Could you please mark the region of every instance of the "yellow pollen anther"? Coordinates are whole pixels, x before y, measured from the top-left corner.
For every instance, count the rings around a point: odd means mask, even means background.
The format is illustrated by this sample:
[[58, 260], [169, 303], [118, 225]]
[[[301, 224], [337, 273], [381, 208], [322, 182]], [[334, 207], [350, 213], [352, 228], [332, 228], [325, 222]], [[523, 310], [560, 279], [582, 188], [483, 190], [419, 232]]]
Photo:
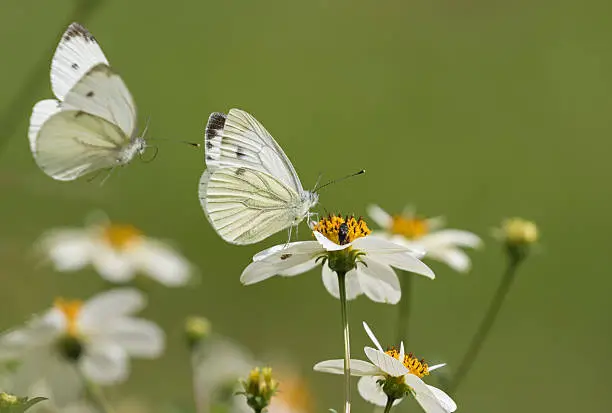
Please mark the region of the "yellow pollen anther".
[[111, 224], [103, 228], [103, 232], [102, 235], [104, 240], [113, 248], [117, 250], [125, 250], [137, 243], [142, 239], [142, 233], [136, 228], [134, 226], [122, 224]]
[[410, 239], [415, 239], [427, 234], [429, 230], [427, 220], [423, 219], [415, 218], [407, 218], [399, 215], [395, 215], [392, 219], [392, 225], [390, 231], [394, 234], [398, 234]]
[[55, 300], [54, 306], [61, 311], [64, 316], [66, 320], [66, 331], [67, 335], [74, 337], [78, 336], [78, 327], [77, 323], [79, 314], [83, 304], [83, 302], [79, 300], [66, 300], [62, 298], [59, 298]]
[[356, 219], [352, 216], [344, 218], [342, 216], [330, 215], [327, 217], [322, 219], [313, 227], [313, 231], [319, 232], [333, 242], [339, 245], [344, 245], [353, 242], [355, 239], [369, 235], [371, 231], [368, 227], [365, 221], [360, 218]]
[[[424, 359], [418, 360], [412, 353], [404, 354], [404, 358], [405, 359], [401, 360], [405, 367], [409, 370], [411, 374], [415, 375], [420, 378], [429, 374], [428, 365]], [[398, 360], [400, 359], [400, 352], [394, 347], [389, 348], [385, 353]]]

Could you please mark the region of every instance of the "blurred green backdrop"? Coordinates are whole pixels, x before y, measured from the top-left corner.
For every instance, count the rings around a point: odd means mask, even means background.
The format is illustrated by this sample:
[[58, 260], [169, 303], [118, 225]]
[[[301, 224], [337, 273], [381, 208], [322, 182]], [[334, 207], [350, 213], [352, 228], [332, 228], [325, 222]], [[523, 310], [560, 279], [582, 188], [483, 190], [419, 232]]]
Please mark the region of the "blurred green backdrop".
[[[3, 0], [0, 15], [1, 81], [0, 180], [0, 329], [8, 328], [49, 306], [56, 295], [87, 298], [103, 284], [91, 271], [58, 275], [32, 257], [31, 245], [40, 233], [55, 226], [79, 226], [88, 212], [101, 208], [117, 221], [133, 223], [151, 235], [175, 241], [201, 269], [201, 284], [184, 290], [152, 286], [146, 316], [160, 322], [168, 334], [168, 351], [161, 360], [136, 362], [130, 380], [111, 395], [136, 394], [156, 404], [168, 399], [190, 402], [188, 356], [182, 344], [181, 327], [186, 314], [203, 314], [212, 320], [215, 330], [241, 341], [262, 358], [284, 357], [300, 367], [314, 388], [320, 409], [341, 406], [341, 378], [310, 372], [315, 361], [342, 356], [339, 303], [324, 291], [318, 270], [293, 279], [276, 279], [244, 288], [237, 279], [255, 251], [285, 240], [285, 232], [256, 246], [236, 247], [223, 243], [206, 222], [197, 199], [197, 183], [204, 168], [202, 151], [163, 141], [154, 163], [135, 162], [112, 176], [102, 187], [97, 181], [56, 182], [42, 173], [31, 159], [26, 134], [31, 107], [39, 99], [50, 97], [49, 62], [62, 31], [76, 17], [96, 36], [114, 67], [121, 73], [139, 105], [141, 124], [150, 115], [150, 137], [200, 141], [209, 112], [239, 107], [252, 113], [269, 129], [290, 156], [306, 188], [313, 186], [319, 173], [331, 179], [366, 167], [367, 175], [333, 186], [321, 194], [321, 208], [364, 215], [368, 202], [398, 211], [407, 203], [415, 203], [422, 214], [447, 216], [450, 227], [470, 229], [485, 238], [486, 249], [473, 253], [474, 270], [464, 277], [433, 263], [439, 279], [417, 281], [410, 348], [420, 356], [456, 367], [499, 280], [505, 258], [489, 232], [502, 218], [517, 215], [536, 220], [543, 233], [540, 251], [524, 265], [478, 362], [455, 396], [461, 412], [609, 411], [611, 355], [610, 252], [610, 137], [612, 133], [612, 3], [606, 0], [506, 1], [367, 1], [363, 0], [263, 1], [189, 1], [101, 0], [75, 13], [76, 1]], [[362, 348], [368, 341], [359, 324], [366, 319], [384, 341], [394, 339], [395, 307], [359, 299], [350, 304], [354, 356], [363, 357]], [[355, 411], [368, 411], [355, 392]], [[401, 409], [417, 411], [415, 403]]]

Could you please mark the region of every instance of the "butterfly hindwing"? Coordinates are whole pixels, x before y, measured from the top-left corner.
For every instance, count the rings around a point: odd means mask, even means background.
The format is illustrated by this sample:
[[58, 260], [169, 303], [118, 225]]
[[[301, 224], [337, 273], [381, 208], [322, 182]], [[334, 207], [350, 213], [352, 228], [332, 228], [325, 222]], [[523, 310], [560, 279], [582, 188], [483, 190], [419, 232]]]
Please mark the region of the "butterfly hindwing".
[[212, 225], [221, 237], [228, 242], [235, 244], [250, 244], [260, 241], [281, 230], [289, 227], [294, 223], [295, 215], [294, 209], [300, 202], [299, 194], [279, 180], [267, 173], [251, 169], [239, 167], [228, 167], [205, 171], [200, 181], [200, 200], [207, 216]]
[[42, 126], [38, 132], [33, 153], [36, 162], [43, 171], [55, 179], [66, 181], [73, 180], [81, 176], [99, 169], [110, 168], [118, 165], [121, 149], [129, 140], [120, 128], [102, 118], [80, 111], [60, 111], [49, 118]]

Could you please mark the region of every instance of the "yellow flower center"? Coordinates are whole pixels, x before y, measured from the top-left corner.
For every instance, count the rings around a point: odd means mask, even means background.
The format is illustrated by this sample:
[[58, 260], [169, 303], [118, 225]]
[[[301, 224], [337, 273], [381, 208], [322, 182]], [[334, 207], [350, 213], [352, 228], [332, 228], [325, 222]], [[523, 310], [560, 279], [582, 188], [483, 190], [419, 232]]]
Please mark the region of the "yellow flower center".
[[65, 318], [66, 322], [66, 332], [68, 336], [72, 337], [76, 337], [78, 334], [78, 327], [77, 323], [79, 314], [83, 304], [83, 302], [79, 300], [66, 300], [62, 298], [59, 298], [55, 300], [54, 306], [61, 311]]
[[[419, 360], [410, 353], [404, 355], [404, 359], [400, 360], [409, 371], [411, 374], [415, 375], [420, 378], [429, 374], [428, 365], [424, 359]], [[385, 353], [398, 360], [400, 359], [400, 352], [394, 347], [392, 347], [387, 351]]]
[[344, 218], [340, 216], [330, 215], [327, 217], [322, 219], [313, 227], [313, 231], [319, 232], [333, 242], [339, 245], [344, 245], [353, 242], [355, 239], [369, 235], [371, 232], [366, 223], [361, 218], [357, 219], [348, 216]]
[[113, 248], [117, 250], [124, 250], [129, 248], [140, 241], [142, 238], [142, 233], [136, 228], [134, 226], [122, 224], [112, 224], [103, 228], [102, 236], [105, 242], [109, 244]]
[[415, 239], [427, 234], [429, 230], [427, 220], [418, 218], [407, 218], [400, 215], [395, 215], [392, 219], [392, 225], [390, 231], [394, 234], [398, 234], [410, 239]]

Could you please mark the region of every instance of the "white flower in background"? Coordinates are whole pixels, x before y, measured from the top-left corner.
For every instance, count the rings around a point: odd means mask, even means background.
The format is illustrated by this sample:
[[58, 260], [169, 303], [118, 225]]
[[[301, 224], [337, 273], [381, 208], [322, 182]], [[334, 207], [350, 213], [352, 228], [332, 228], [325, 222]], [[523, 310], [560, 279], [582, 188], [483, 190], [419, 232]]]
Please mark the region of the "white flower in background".
[[81, 228], [56, 229], [43, 234], [38, 245], [42, 251], [52, 262], [57, 271], [74, 271], [79, 270], [91, 264], [102, 277], [113, 283], [124, 283], [130, 281], [139, 273], [146, 274], [151, 278], [167, 286], [179, 286], [188, 283], [192, 270], [191, 264], [173, 248], [164, 242], [146, 237], [134, 226], [122, 224], [113, 224], [106, 220]]
[[426, 253], [426, 257], [442, 262], [458, 272], [468, 272], [471, 266], [470, 257], [460, 248], [479, 248], [483, 243], [477, 235], [467, 231], [455, 229], [441, 229], [444, 225], [444, 219], [440, 217], [426, 219], [417, 217], [414, 212], [408, 208], [400, 215], [390, 215], [377, 205], [369, 205], [368, 214], [382, 229], [382, 231], [374, 231], [375, 235], [384, 237], [394, 242], [416, 250], [421, 250]]
[[145, 297], [135, 289], [122, 288], [102, 293], [85, 302], [58, 299], [52, 309], [27, 323], [25, 327], [6, 332], [0, 336], [0, 363], [14, 360], [20, 362], [13, 378], [13, 390], [17, 393], [25, 393], [31, 386], [40, 382], [49, 389], [54, 405], [64, 406], [78, 399], [82, 388], [82, 377], [100, 385], [112, 385], [123, 381], [129, 376], [129, 357], [156, 358], [164, 351], [164, 332], [155, 324], [132, 315], [145, 307]]
[[193, 378], [196, 403], [199, 411], [213, 411], [215, 406], [224, 405], [231, 405], [231, 413], [248, 413], [253, 411], [247, 405], [243, 396], [237, 396], [236, 392], [241, 390], [239, 379], [248, 375], [253, 366], [257, 363], [249, 352], [236, 343], [226, 338], [207, 335], [193, 350]]
[[324, 285], [333, 296], [339, 298], [338, 280], [335, 271], [342, 267], [346, 272], [347, 299], [353, 299], [363, 293], [375, 302], [397, 303], [401, 296], [400, 282], [392, 267], [426, 276], [432, 280], [435, 276], [431, 269], [419, 260], [411, 249], [374, 236], [369, 236], [370, 232], [364, 220], [348, 217], [330, 216], [321, 220], [312, 227], [316, 241], [308, 241], [294, 242], [275, 246], [259, 253], [253, 257], [253, 261], [242, 273], [241, 282], [246, 285], [257, 283], [275, 275], [294, 276], [308, 271], [322, 263], [322, 274]]
[[[378, 406], [385, 406], [389, 398], [393, 399], [395, 404], [399, 403], [405, 396], [412, 394], [416, 400], [427, 413], [447, 413], [454, 412], [457, 408], [455, 402], [443, 391], [426, 383], [421, 379], [432, 371], [445, 365], [441, 364], [429, 367], [423, 360], [419, 360], [410, 353], [405, 355], [403, 341], [400, 345], [400, 349], [391, 348], [385, 352], [379, 342], [367, 324], [364, 321], [363, 326], [376, 348], [368, 347], [363, 348], [369, 361], [351, 359], [350, 363], [351, 375], [361, 377], [358, 383], [358, 390], [361, 396], [369, 402]], [[343, 367], [344, 359], [322, 361], [314, 366], [315, 371], [344, 375]]]
[[313, 413], [315, 410], [312, 395], [306, 383], [302, 378], [295, 374], [279, 374], [278, 379], [280, 385], [267, 410], [268, 413]]

